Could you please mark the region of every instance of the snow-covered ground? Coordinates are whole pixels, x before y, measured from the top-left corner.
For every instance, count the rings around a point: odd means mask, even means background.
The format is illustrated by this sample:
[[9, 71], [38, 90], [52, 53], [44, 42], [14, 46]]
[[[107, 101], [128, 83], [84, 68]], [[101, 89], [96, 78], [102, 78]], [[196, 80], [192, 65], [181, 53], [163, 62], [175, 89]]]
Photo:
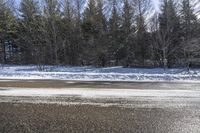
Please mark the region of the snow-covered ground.
[[10, 65], [6, 65], [2, 68], [0, 68], [0, 79], [44, 79], [65, 80], [71, 80], [92, 81], [191, 81], [200, 82], [200, 69], [193, 69], [189, 72], [188, 72], [184, 69], [169, 69], [165, 71], [161, 68], [145, 69], [147, 68], [130, 68], [116, 67], [98, 68], [87, 66], [89, 67], [81, 67], [59, 66], [47, 66], [45, 67], [45, 71], [42, 72], [38, 71], [36, 66], [24, 66]]

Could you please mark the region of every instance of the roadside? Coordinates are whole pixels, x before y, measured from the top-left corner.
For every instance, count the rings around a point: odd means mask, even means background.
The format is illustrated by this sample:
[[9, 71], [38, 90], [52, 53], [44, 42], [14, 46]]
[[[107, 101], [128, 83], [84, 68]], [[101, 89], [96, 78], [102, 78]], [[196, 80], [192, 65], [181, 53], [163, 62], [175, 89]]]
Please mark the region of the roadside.
[[200, 69], [191, 69], [189, 72], [185, 69], [178, 68], [174, 69], [169, 69], [165, 70], [161, 68], [132, 68], [114, 67], [98, 68], [87, 66], [88, 67], [83, 67], [61, 66], [45, 66], [45, 70], [43, 71], [38, 71], [36, 66], [32, 66], [30, 65], [26, 66], [14, 65], [6, 65], [1, 69], [0, 70], [0, 79], [15, 79], [17, 80], [22, 79], [27, 80], [27, 79], [31, 80], [35, 79], [46, 80], [63, 80], [84, 81], [128, 81], [133, 82], [133, 81], [137, 82], [141, 81], [142, 82], [174, 82], [172, 81], [179, 82], [200, 82]]

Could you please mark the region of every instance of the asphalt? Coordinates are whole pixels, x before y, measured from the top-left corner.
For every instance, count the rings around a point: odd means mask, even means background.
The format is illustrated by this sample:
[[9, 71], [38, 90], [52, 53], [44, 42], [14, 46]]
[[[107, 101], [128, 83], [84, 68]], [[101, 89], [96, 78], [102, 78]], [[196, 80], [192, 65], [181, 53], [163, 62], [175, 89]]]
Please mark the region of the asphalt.
[[191, 83], [181, 82], [177, 83], [173, 82], [115, 82], [76, 81], [34, 80], [0, 80], [0, 132], [28, 132], [81, 132], [113, 132], [119, 133], [123, 132], [154, 133], [200, 133], [200, 83]]
[[97, 89], [105, 88], [124, 89], [160, 89], [158, 90], [167, 89], [200, 89], [200, 82], [184, 82], [186, 81], [180, 82], [172, 82], [174, 81], [166, 82], [132, 82], [108, 81], [75, 81], [55, 80], [14, 80], [0, 79], [0, 87], [7, 87], [26, 88], [99, 88]]

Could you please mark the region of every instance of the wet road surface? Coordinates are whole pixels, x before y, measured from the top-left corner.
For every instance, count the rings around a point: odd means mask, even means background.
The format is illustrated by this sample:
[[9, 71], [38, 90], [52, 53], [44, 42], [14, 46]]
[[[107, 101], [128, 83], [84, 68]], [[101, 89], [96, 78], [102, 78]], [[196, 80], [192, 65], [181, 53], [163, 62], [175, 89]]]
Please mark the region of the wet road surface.
[[0, 132], [115, 132], [119, 133], [123, 132], [154, 133], [200, 133], [200, 83], [155, 83], [113, 82], [92, 82], [58, 81], [45, 81], [29, 80], [25, 81], [7, 80], [0, 80]]

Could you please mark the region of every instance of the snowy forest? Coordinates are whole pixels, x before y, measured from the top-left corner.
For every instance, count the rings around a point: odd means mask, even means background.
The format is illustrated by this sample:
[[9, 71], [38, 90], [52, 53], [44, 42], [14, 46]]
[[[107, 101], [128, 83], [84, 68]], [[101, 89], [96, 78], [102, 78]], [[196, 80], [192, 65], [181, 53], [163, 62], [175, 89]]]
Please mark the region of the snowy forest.
[[0, 64], [23, 64], [50, 65], [62, 65], [85, 66], [91, 65], [98, 67], [114, 66], [135, 67], [177, 67], [200, 66], [200, 4], [200, 0], [160, 0], [160, 9], [156, 9], [152, 0], [20, 0], [0, 0]]

